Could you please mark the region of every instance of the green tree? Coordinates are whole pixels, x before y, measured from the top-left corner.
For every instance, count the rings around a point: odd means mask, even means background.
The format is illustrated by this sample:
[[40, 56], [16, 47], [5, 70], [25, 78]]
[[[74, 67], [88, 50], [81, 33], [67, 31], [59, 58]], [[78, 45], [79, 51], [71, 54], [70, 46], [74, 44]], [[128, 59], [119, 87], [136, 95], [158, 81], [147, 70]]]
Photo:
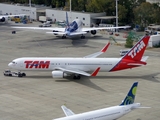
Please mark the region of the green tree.
[[144, 27], [148, 26], [150, 23], [154, 23], [156, 18], [157, 13], [156, 10], [151, 3], [145, 2], [143, 3], [139, 6], [134, 9], [135, 21], [138, 25], [139, 24]]
[[121, 5], [118, 5], [118, 19], [123, 25], [126, 21], [125, 20], [128, 10], [123, 6]]
[[131, 37], [127, 37], [125, 47], [128, 48], [132, 48], [133, 46], [133, 41]]

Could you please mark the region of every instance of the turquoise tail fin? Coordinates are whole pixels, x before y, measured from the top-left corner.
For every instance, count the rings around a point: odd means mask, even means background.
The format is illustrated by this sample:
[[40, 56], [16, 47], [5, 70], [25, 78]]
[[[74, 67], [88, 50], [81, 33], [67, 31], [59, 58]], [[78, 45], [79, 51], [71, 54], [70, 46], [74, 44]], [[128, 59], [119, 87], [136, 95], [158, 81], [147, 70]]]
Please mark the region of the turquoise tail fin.
[[133, 84], [127, 95], [123, 101], [120, 105], [120, 106], [125, 105], [133, 104], [135, 99], [136, 92], [138, 84], [138, 82], [137, 82], [133, 83]]

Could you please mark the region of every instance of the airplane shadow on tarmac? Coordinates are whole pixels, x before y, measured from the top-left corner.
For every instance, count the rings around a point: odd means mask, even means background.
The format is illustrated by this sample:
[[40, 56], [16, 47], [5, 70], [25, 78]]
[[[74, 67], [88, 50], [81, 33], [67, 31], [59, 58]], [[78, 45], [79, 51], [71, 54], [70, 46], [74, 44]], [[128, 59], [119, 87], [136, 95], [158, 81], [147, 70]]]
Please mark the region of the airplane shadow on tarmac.
[[[142, 79], [154, 82], [156, 82], [160, 83], [160, 81], [157, 79], [160, 79], [160, 78], [156, 78], [157, 75], [160, 74], [160, 73], [154, 73], [152, 74], [140, 76], [100, 76], [92, 77], [91, 79], [106, 79], [106, 82], [109, 78], [109, 80], [114, 79], [112, 80], [117, 79], [119, 80], [124, 79], [122, 80], [127, 79], [136, 79], [134, 80], [138, 79]], [[94, 89], [97, 90], [104, 92], [105, 92], [107, 91], [103, 89], [92, 82], [89, 77], [82, 76], [80, 80], [75, 80], [71, 78], [73, 77], [68, 77], [63, 79], [55, 80], [57, 82], [75, 82], [80, 84]], [[30, 78], [41, 79], [49, 79], [52, 77], [50, 76], [26, 76], [26, 78]]]
[[[75, 80], [70, 77], [66, 78], [69, 80], [67, 81], [72, 81], [85, 86], [92, 88], [96, 90], [103, 91], [101, 92], [105, 92], [107, 91], [103, 89], [97, 85], [92, 82], [91, 81], [89, 77], [82, 76], [80, 80]], [[56, 82], [63, 82], [60, 80], [61, 81], [57, 80], [56, 80]]]
[[139, 76], [134, 76], [136, 75], [132, 76], [107, 76], [109, 75], [105, 76], [100, 76], [92, 77], [92, 79], [98, 79], [96, 78], [103, 79], [142, 79], [154, 82], [156, 82], [160, 83], [160, 82], [156, 76], [159, 74], [160, 74], [160, 73], [153, 73], [151, 74]]
[[[76, 80], [71, 77], [68, 77], [60, 79], [56, 80], [58, 79], [55, 80], [56, 79], [52, 79], [54, 80], [57, 82], [75, 82], [80, 84], [94, 89], [97, 90], [104, 92], [106, 92], [106, 91], [92, 82], [91, 81], [89, 78], [89, 77], [82, 76], [80, 80]], [[25, 78], [40, 79], [50, 79], [53, 77], [49, 76], [26, 76]]]
[[[154, 82], [156, 82], [160, 83], [160, 81], [154, 76], [157, 76], [159, 74], [160, 74], [160, 73], [154, 73], [152, 74], [141, 76], [100, 76], [92, 77], [92, 79], [106, 79], [107, 82], [107, 79], [135, 79], [136, 80], [138, 78]], [[78, 83], [89, 87], [103, 92], [105, 92], [107, 91], [103, 89], [92, 82], [91, 83], [90, 77], [88, 77], [82, 76], [80, 80], [75, 80], [73, 81]]]

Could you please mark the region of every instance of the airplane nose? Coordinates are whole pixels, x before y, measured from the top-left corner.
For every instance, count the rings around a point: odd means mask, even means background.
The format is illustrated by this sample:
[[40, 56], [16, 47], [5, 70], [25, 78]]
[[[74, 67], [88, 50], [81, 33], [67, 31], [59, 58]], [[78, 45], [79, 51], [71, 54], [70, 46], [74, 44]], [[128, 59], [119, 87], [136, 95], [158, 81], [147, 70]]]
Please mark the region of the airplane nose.
[[8, 66], [11, 67], [12, 65], [12, 63], [9, 63]]

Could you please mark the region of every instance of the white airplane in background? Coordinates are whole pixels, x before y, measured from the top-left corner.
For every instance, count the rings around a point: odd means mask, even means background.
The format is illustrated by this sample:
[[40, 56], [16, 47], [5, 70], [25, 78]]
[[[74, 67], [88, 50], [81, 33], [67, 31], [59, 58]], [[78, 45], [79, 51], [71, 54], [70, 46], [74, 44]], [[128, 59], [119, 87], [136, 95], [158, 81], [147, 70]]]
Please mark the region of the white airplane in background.
[[99, 52], [86, 56], [82, 58], [71, 58], [63, 57], [59, 58], [53, 57], [26, 57], [18, 58], [9, 63], [8, 66], [19, 71], [23, 71], [27, 70], [32, 71], [52, 71], [52, 77], [55, 78], [64, 78], [64, 77], [73, 75], [74, 77], [72, 78], [76, 79], [80, 79], [80, 75], [87, 76], [93, 76], [87, 72], [95, 71], [93, 73], [94, 75], [98, 73], [99, 71], [104, 72], [110, 72], [122, 70], [126, 69], [130, 69], [136, 67], [142, 66], [147, 64], [146, 61], [148, 57], [148, 56], [143, 57], [144, 52], [147, 46], [150, 36], [145, 36], [135, 44], [123, 57], [119, 58], [95, 58], [106, 51], [109, 45], [109, 43]]
[[148, 107], [139, 107], [142, 105], [139, 103], [134, 103], [136, 92], [138, 84], [138, 82], [134, 82], [132, 86], [127, 95], [121, 104], [116, 106], [111, 107], [97, 110], [87, 112], [78, 114], [75, 114], [69, 109], [65, 106], [64, 105], [62, 106], [61, 107], [66, 116], [67, 117], [65, 117], [54, 119], [52, 120], [115, 120], [127, 114], [133, 110], [135, 109], [142, 108], [150, 108]]
[[3, 23], [7, 23], [9, 18], [11, 17], [20, 16], [25, 16], [25, 14], [18, 14], [16, 15], [0, 15], [0, 24], [2, 22]]
[[44, 30], [48, 30], [53, 32], [45, 32], [47, 33], [57, 35], [62, 35], [62, 39], [66, 38], [66, 36], [71, 37], [78, 35], [81, 35], [81, 39], [83, 39], [86, 37], [83, 35], [90, 31], [92, 32], [90, 33], [94, 35], [96, 34], [96, 30], [112, 29], [124, 28], [128, 28], [131, 26], [127, 26], [111, 27], [99, 27], [85, 28], [81, 27], [83, 26], [83, 22], [79, 19], [72, 20], [74, 21], [70, 24], [69, 24], [67, 12], [66, 13], [66, 28], [55, 28], [57, 27], [53, 28], [53, 27], [48, 28], [32, 27], [11, 27], [14, 28], [20, 28], [29, 29]]

